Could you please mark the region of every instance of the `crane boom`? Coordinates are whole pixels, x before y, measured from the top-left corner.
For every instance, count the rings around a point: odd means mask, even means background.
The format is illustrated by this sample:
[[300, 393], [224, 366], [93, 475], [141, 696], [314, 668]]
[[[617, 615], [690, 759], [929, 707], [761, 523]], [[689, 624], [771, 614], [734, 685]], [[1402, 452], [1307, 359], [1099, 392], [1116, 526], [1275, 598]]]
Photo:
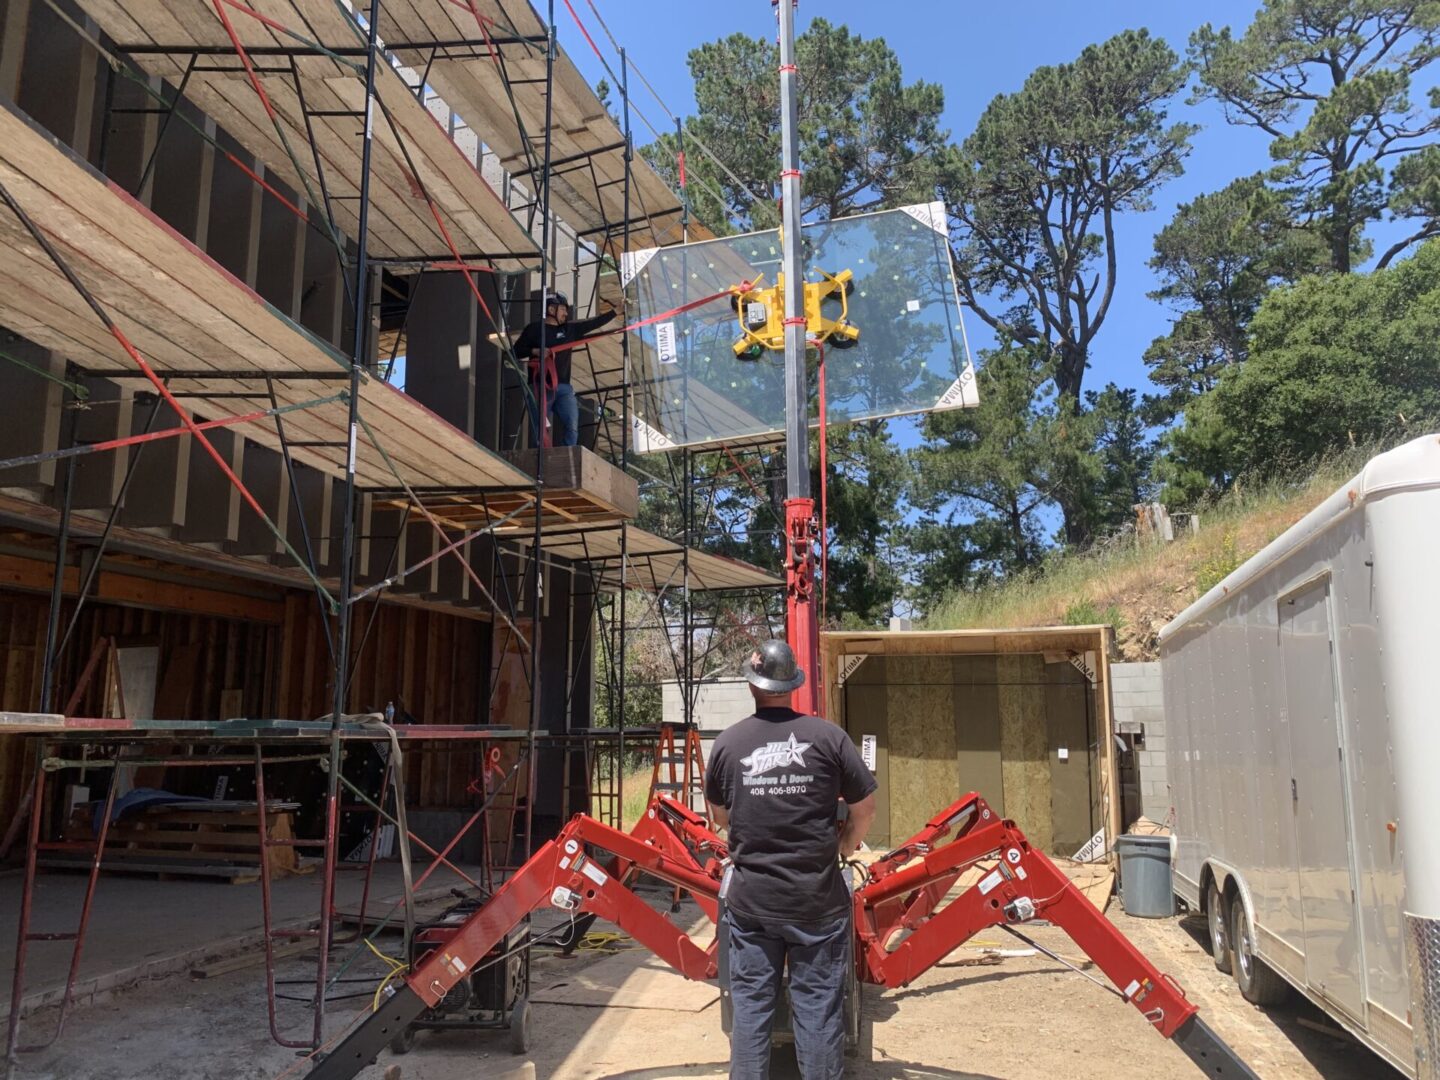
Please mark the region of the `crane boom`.
[[795, 48], [795, 0], [773, 0], [778, 23], [781, 139], [780, 205], [783, 288], [786, 425], [786, 479], [784, 557], [787, 591], [787, 640], [808, 678], [793, 696], [793, 706], [800, 712], [818, 714], [823, 711], [819, 675], [819, 632], [814, 585], [817, 530], [814, 501], [810, 489], [809, 446], [809, 390], [806, 364], [807, 334], [805, 304], [805, 269], [802, 258], [802, 181], [799, 156], [798, 81]]

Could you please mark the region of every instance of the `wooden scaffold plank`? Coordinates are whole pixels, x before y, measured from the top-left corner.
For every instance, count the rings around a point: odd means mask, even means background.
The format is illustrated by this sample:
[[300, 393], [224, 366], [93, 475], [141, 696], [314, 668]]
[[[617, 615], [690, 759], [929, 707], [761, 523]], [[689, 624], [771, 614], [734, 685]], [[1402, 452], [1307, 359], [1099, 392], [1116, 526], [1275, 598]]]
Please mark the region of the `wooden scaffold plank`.
[[[295, 458], [334, 476], [344, 475], [348, 405], [339, 397], [350, 365], [343, 357], [277, 311], [121, 189], [98, 174], [11, 107], [0, 108], [0, 180], [158, 374], [200, 415], [213, 418], [245, 416], [270, 404], [261, 372], [272, 372], [276, 398], [281, 405], [330, 400], [287, 414], [286, 427], [293, 440], [327, 444], [296, 449]], [[135, 372], [135, 365], [12, 213], [0, 212], [0, 322], [94, 372]], [[361, 377], [362, 414], [405, 482], [416, 486], [513, 487], [531, 483], [524, 474], [398, 390], [365, 374]], [[390, 465], [368, 439], [357, 444], [357, 482], [366, 487], [392, 487], [396, 481]], [[264, 445], [280, 445], [272, 421], [241, 424], [238, 431]], [[255, 398], [210, 397], [243, 388]]]
[[[204, 56], [186, 82], [186, 95], [285, 183], [313, 202], [322, 202], [322, 175], [338, 228], [352, 237], [358, 232], [358, 196], [365, 107], [361, 55], [354, 55], [364, 39], [357, 22], [331, 0], [257, 0], [245, 6], [190, 0], [79, 0], [80, 5], [146, 73], [178, 85], [195, 50]], [[375, 140], [371, 180], [370, 249], [380, 258], [447, 258], [451, 251], [426, 199], [432, 200], [461, 254], [488, 257], [507, 270], [539, 264], [538, 247], [474, 165], [441, 128], [394, 67], [382, 60], [376, 67], [376, 97], [383, 108], [372, 117]], [[245, 49], [258, 49], [263, 55], [247, 67], [233, 50], [231, 31]], [[265, 102], [255, 90], [252, 79], [264, 89]], [[341, 50], [328, 56], [318, 50]]]
[[[394, 0], [381, 6], [381, 36], [406, 46], [395, 51], [404, 63], [429, 72], [428, 80], [498, 156], [501, 165], [530, 190], [535, 190], [540, 142], [545, 132], [545, 26], [529, 4], [482, 0], [459, 6], [439, 0]], [[554, 63], [551, 139], [551, 202], [562, 219], [597, 242], [617, 243], [624, 212], [624, 138], [618, 126], [563, 49]], [[638, 158], [631, 162], [630, 241], [635, 247], [658, 246], [680, 240], [681, 202], [651, 165]], [[426, 50], [426, 42], [477, 40], [480, 47], [462, 50]], [[691, 223], [692, 239], [708, 237], [709, 232]], [[478, 26], [474, 12], [486, 23], [484, 31]], [[503, 55], [504, 71], [497, 62], [494, 53]], [[507, 44], [483, 45], [485, 38]]]

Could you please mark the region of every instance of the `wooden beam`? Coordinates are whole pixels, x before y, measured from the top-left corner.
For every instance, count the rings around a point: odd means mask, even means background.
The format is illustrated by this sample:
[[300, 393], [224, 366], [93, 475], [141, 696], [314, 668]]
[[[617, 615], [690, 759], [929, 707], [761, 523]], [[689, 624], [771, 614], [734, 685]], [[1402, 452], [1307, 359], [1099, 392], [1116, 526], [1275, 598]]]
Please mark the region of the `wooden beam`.
[[[162, 580], [101, 569], [92, 594], [97, 601], [278, 624], [283, 618], [283, 602], [211, 589], [186, 582]], [[52, 563], [10, 555], [0, 555], [0, 584], [29, 591], [48, 592], [53, 578]], [[80, 573], [77, 567], [66, 567], [61, 590], [68, 596], [77, 595], [80, 583]]]

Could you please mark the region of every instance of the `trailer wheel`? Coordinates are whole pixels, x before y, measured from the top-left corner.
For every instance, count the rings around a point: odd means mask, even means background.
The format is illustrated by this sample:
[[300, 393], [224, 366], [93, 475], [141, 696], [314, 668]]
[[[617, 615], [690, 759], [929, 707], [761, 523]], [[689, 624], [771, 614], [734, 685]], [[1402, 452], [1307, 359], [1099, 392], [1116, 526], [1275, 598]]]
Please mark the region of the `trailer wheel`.
[[1227, 917], [1226, 904], [1215, 879], [1211, 878], [1206, 891], [1206, 907], [1212, 957], [1216, 968], [1226, 974], [1232, 973], [1232, 958], [1230, 936]]
[[1258, 1006], [1280, 1005], [1289, 995], [1290, 985], [1259, 958], [1254, 949], [1254, 935], [1244, 903], [1238, 900], [1231, 905], [1231, 938], [1234, 950], [1234, 976], [1244, 999]]

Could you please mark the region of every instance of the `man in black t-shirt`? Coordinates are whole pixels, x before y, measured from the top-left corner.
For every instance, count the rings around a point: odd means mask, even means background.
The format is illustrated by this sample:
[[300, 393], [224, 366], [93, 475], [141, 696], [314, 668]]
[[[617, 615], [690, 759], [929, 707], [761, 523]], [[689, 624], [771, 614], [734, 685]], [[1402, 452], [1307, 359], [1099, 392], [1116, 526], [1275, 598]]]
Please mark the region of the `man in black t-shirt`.
[[[727, 936], [729, 988], [732, 1003], [731, 1080], [766, 1080], [769, 1070], [771, 1029], [784, 970], [789, 969], [791, 1008], [797, 1056], [803, 1080], [838, 1080], [843, 1070], [844, 1015], [843, 1000], [852, 943], [851, 899], [837, 859], [856, 850], [874, 817], [876, 782], [846, 733], [835, 724], [790, 709], [791, 694], [806, 678], [785, 642], [765, 641], [744, 666], [757, 711], [722, 733], [715, 743], [705, 776], [705, 795], [716, 824], [727, 829], [730, 865], [721, 886], [726, 909], [720, 931]], [[844, 827], [836, 829], [837, 803], [842, 798], [850, 808]]]
[[552, 441], [554, 446], [573, 446], [577, 444], [579, 431], [579, 406], [571, 383], [572, 349], [550, 353], [550, 363], [544, 363], [540, 354], [542, 333], [546, 352], [561, 344], [573, 342], [586, 337], [616, 317], [619, 311], [613, 310], [586, 320], [571, 321], [568, 299], [564, 294], [551, 292], [546, 297], [546, 319], [529, 324], [516, 339], [513, 348], [514, 357], [531, 363], [532, 380], [537, 372], [543, 372], [541, 395], [546, 399], [548, 412], [554, 415], [558, 429]]

